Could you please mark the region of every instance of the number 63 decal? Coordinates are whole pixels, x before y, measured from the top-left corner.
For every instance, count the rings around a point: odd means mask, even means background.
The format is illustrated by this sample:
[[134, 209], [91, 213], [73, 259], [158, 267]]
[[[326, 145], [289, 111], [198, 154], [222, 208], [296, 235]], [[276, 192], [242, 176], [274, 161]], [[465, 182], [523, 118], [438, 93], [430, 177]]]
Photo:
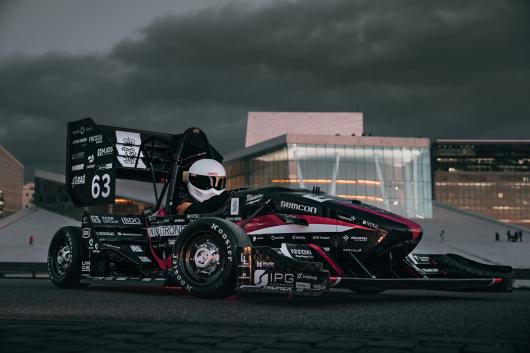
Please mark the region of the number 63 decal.
[[[111, 190], [109, 185], [111, 180], [109, 174], [104, 174], [103, 176], [95, 175], [94, 176], [92, 180], [91, 187], [92, 198], [97, 198], [100, 196], [106, 199], [109, 195]], [[100, 181], [102, 185], [100, 187]]]

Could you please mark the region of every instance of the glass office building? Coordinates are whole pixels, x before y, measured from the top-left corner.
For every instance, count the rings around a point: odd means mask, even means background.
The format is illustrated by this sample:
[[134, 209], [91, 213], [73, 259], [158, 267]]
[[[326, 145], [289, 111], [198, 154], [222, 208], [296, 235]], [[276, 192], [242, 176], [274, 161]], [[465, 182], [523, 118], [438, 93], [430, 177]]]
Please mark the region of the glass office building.
[[228, 187], [232, 189], [245, 187], [252, 188], [267, 186], [279, 186], [310, 189], [314, 186], [319, 186], [322, 191], [349, 199], [356, 199], [385, 209], [404, 216], [415, 218], [432, 218], [432, 191], [429, 140], [418, 138], [396, 138], [357, 136], [345, 136], [291, 135], [287, 134], [264, 142], [227, 156], [224, 163], [227, 169], [228, 179]]
[[434, 197], [437, 201], [497, 219], [504, 222], [526, 226], [530, 226], [530, 140], [517, 141], [513, 140], [436, 140], [432, 145], [433, 174], [434, 178]]

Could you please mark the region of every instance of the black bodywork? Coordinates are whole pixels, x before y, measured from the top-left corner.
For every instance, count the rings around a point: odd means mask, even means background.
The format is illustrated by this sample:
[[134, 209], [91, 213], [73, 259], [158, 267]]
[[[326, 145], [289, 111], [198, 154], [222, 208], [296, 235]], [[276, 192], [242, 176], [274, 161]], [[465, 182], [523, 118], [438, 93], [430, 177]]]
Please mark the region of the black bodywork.
[[[286, 293], [305, 295], [318, 295], [332, 288], [344, 288], [363, 293], [374, 293], [389, 289], [480, 290], [510, 291], [512, 283], [510, 267], [486, 265], [451, 254], [413, 254], [412, 251], [421, 239], [423, 230], [415, 222], [369, 205], [321, 193], [318, 189], [308, 190], [272, 187], [252, 190], [231, 191], [227, 202], [213, 214], [175, 215], [174, 205], [186, 195], [183, 177], [193, 161], [207, 157], [223, 161], [201, 131], [194, 128], [181, 135], [160, 134], [128, 129], [98, 126], [90, 118], [69, 124], [67, 178], [69, 191], [76, 205], [89, 205], [113, 202], [116, 177], [153, 182], [156, 199], [155, 207], [142, 215], [85, 214], [82, 221], [81, 278], [87, 280], [156, 282], [180, 284], [174, 269], [174, 244], [189, 224], [205, 217], [223, 219], [238, 225], [249, 238], [251, 246], [237, 247], [236, 289], [241, 292]], [[72, 144], [81, 137], [73, 134], [81, 128], [91, 131], [90, 136], [102, 135], [99, 145], [90, 145], [90, 137], [84, 143]], [[88, 156], [97, 155], [100, 147], [113, 152], [89, 168]], [[122, 130], [142, 139], [129, 146], [121, 143]], [[105, 184], [93, 185], [103, 179], [102, 172], [109, 175], [108, 192], [102, 200], [101, 193]], [[120, 163], [118, 149], [128, 147], [129, 164]], [[72, 166], [81, 163], [72, 158], [82, 154], [82, 171]], [[92, 198], [94, 188], [100, 188], [98, 198]], [[156, 189], [157, 182], [164, 184], [161, 190]], [[75, 180], [84, 180], [86, 184], [75, 184]], [[102, 164], [110, 167], [101, 170]]]

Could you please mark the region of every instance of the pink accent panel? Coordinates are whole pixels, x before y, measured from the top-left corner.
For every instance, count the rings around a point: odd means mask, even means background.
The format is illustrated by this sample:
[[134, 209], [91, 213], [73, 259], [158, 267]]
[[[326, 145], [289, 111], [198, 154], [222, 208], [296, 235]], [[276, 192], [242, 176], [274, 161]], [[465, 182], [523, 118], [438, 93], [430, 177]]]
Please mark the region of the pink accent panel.
[[[252, 221], [246, 224], [242, 229], [247, 233], [265, 228], [285, 224], [278, 216], [271, 214], [269, 215], [264, 215], [255, 217]], [[239, 224], [243, 222], [241, 221], [236, 223]]]
[[348, 206], [368, 213], [375, 214], [381, 217], [406, 225], [409, 229], [411, 231], [413, 240], [416, 240], [420, 236], [421, 232], [421, 226], [414, 222], [406, 218], [396, 215], [389, 215], [377, 212], [377, 211], [361, 207], [351, 204], [348, 205]]
[[308, 244], [309, 247], [314, 250], [329, 264], [339, 277], [340, 277], [344, 276], [344, 272], [327, 254], [327, 253], [317, 245], [313, 244]]
[[[266, 228], [285, 224], [285, 222], [281, 219], [275, 215], [272, 214], [268, 215], [264, 215], [256, 217], [250, 222], [244, 226], [244, 232], [248, 233]], [[324, 224], [337, 225], [349, 227], [356, 229], [361, 229], [371, 231], [373, 231], [373, 229], [365, 227], [355, 224], [331, 218], [326, 217], [303, 215], [297, 215], [297, 218], [302, 219], [308, 222], [308, 224]], [[236, 223], [240, 224], [242, 221]]]

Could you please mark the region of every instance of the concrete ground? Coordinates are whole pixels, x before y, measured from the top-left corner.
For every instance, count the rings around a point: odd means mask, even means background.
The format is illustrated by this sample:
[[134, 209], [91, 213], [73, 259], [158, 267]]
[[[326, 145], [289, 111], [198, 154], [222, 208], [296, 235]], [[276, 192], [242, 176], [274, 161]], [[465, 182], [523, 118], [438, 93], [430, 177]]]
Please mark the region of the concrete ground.
[[414, 291], [392, 291], [374, 295], [354, 295], [342, 291], [315, 298], [305, 297], [237, 296], [222, 300], [203, 300], [192, 297], [175, 288], [143, 287], [92, 286], [79, 290], [62, 290], [56, 288], [47, 280], [0, 279], [0, 347], [2, 352], [53, 351], [83, 352], [88, 351], [177, 351], [318, 352], [527, 352], [530, 348], [530, 291], [515, 291], [511, 293], [457, 293]]

